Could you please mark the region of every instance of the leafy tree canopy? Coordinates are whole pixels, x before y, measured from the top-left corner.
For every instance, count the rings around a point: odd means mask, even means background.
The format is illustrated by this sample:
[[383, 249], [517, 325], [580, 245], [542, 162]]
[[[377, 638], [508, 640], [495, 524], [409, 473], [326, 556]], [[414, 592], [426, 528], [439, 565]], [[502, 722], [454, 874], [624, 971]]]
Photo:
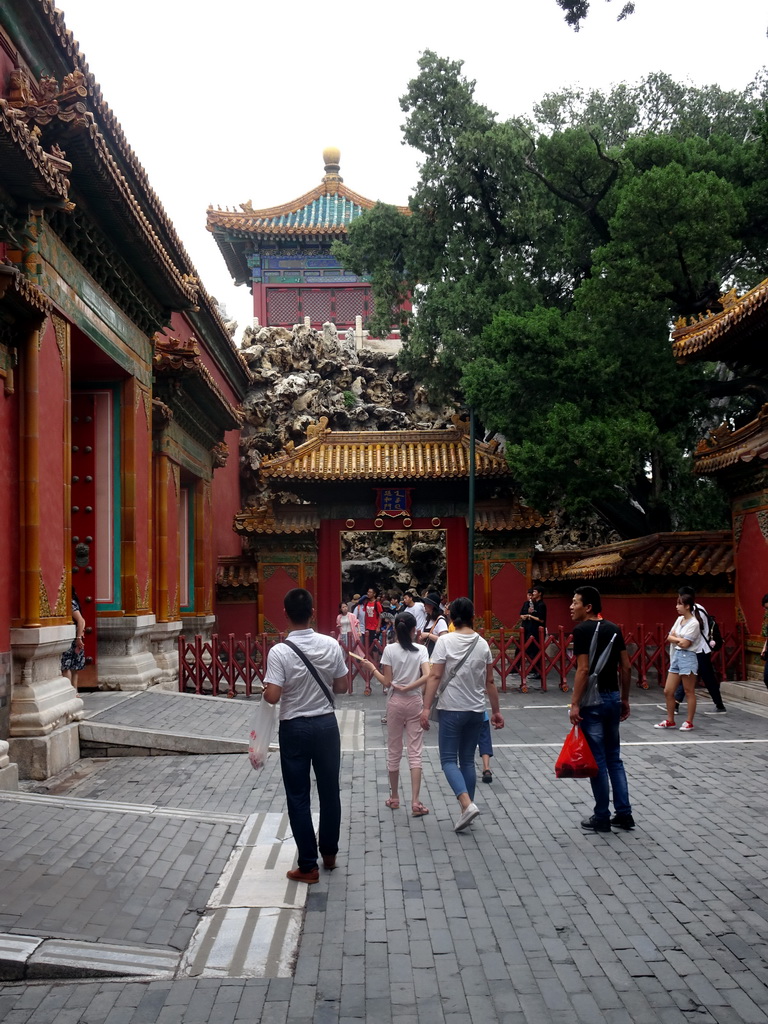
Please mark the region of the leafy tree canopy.
[[403, 362], [439, 397], [473, 405], [486, 429], [507, 437], [507, 456], [526, 499], [543, 508], [556, 501], [575, 514], [590, 505], [603, 509], [625, 533], [719, 525], [723, 507], [713, 484], [690, 476], [690, 453], [706, 425], [721, 420], [732, 383], [720, 368], [675, 367], [667, 335], [675, 319], [717, 309], [723, 291], [754, 286], [764, 275], [768, 223], [766, 74], [740, 92], [684, 87], [662, 73], [603, 93], [567, 90], [545, 96], [529, 116], [505, 122], [474, 99], [474, 83], [462, 76], [462, 64], [426, 51], [402, 101], [404, 139], [423, 156], [408, 218], [382, 204], [352, 223], [336, 254], [349, 269], [372, 274], [376, 313], [368, 327], [378, 334], [397, 321], [404, 296], [413, 295], [416, 314], [403, 320]]
[[[567, 24], [573, 27], [575, 31], [579, 31], [582, 21], [587, 17], [590, 6], [589, 0], [556, 0], [557, 4], [565, 13], [565, 20]], [[635, 11], [635, 2], [624, 2], [620, 12], [617, 17], [619, 21], [623, 20]]]

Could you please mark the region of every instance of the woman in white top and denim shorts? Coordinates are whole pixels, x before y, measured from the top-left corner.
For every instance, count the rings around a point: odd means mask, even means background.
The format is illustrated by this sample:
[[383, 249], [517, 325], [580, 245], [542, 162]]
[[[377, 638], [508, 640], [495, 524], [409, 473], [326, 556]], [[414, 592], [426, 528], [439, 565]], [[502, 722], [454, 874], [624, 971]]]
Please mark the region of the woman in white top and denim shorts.
[[693, 597], [683, 594], [678, 597], [676, 608], [679, 614], [667, 638], [670, 643], [670, 666], [664, 691], [668, 718], [654, 727], [662, 729], [675, 728], [675, 691], [681, 679], [686, 693], [687, 719], [680, 728], [680, 732], [693, 730], [693, 720], [696, 709], [696, 700], [695, 689], [698, 670], [698, 663], [695, 651], [700, 641], [703, 631], [703, 626], [699, 611], [695, 605]]
[[[437, 696], [439, 728], [438, 738], [441, 764], [446, 777], [461, 807], [461, 813], [453, 829], [462, 832], [480, 812], [474, 802], [476, 779], [474, 758], [483, 722], [486, 694], [491, 704], [491, 726], [497, 729], [505, 725], [499, 709], [499, 697], [493, 677], [492, 656], [487, 642], [473, 630], [474, 606], [467, 597], [455, 599], [450, 606], [450, 614], [455, 630], [440, 634], [431, 657], [432, 669], [425, 693], [421, 724], [424, 729], [429, 729], [429, 709]], [[437, 691], [443, 677], [447, 683], [438, 697]]]

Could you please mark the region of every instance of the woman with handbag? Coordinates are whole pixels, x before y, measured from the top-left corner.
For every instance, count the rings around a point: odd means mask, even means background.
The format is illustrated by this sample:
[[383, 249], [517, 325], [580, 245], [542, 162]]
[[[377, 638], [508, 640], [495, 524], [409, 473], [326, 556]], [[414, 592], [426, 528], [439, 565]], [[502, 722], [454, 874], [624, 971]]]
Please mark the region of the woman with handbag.
[[368, 660], [362, 662], [383, 685], [388, 694], [387, 713], [388, 753], [387, 757], [390, 791], [386, 806], [394, 810], [399, 809], [399, 770], [403, 749], [403, 735], [405, 732], [411, 780], [412, 798], [411, 804], [412, 816], [420, 818], [430, 812], [419, 800], [422, 771], [423, 730], [419, 721], [423, 705], [422, 691], [428, 680], [428, 656], [425, 648], [414, 643], [416, 631], [416, 618], [409, 612], [401, 612], [395, 618], [396, 642], [387, 645], [382, 653], [380, 671]]
[[496, 729], [503, 728], [504, 721], [499, 709], [498, 691], [493, 679], [492, 657], [488, 643], [474, 631], [474, 607], [469, 598], [461, 597], [452, 602], [449, 610], [455, 631], [442, 633], [437, 640], [431, 659], [432, 669], [426, 688], [421, 723], [422, 729], [429, 729], [430, 711], [434, 701], [437, 709], [439, 728], [438, 738], [441, 766], [461, 808], [461, 813], [454, 826], [454, 831], [461, 832], [478, 816], [479, 810], [474, 802], [476, 779], [474, 758], [482, 727], [486, 694], [491, 704], [491, 725]]

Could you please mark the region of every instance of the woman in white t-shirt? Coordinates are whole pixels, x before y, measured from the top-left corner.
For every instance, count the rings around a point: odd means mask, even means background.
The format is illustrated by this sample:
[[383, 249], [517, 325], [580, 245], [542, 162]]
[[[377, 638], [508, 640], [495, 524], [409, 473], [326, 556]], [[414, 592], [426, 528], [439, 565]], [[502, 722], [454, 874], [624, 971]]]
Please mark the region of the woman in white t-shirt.
[[676, 727], [675, 718], [675, 690], [682, 680], [686, 696], [687, 719], [680, 728], [680, 732], [693, 730], [693, 720], [696, 709], [696, 699], [695, 688], [698, 671], [698, 663], [695, 651], [700, 642], [704, 628], [700, 613], [694, 602], [693, 597], [687, 594], [680, 594], [676, 606], [678, 617], [668, 635], [670, 663], [669, 671], [664, 690], [668, 718], [654, 726], [660, 729], [671, 729]]
[[420, 722], [420, 716], [423, 705], [422, 691], [427, 681], [429, 672], [428, 654], [425, 648], [414, 643], [416, 631], [416, 619], [410, 612], [400, 612], [395, 618], [395, 630], [396, 642], [387, 645], [383, 650], [379, 670], [369, 661], [362, 662], [383, 685], [388, 694], [387, 711], [388, 750], [387, 761], [390, 791], [386, 806], [394, 810], [399, 808], [399, 768], [403, 750], [403, 734], [405, 733], [411, 780], [412, 797], [411, 806], [413, 817], [422, 817], [430, 812], [419, 800], [422, 771], [423, 732]]
[[486, 694], [491, 704], [491, 726], [497, 730], [505, 725], [499, 709], [499, 697], [493, 677], [492, 657], [488, 643], [473, 630], [474, 606], [468, 598], [462, 597], [452, 601], [449, 612], [455, 631], [442, 633], [437, 640], [431, 657], [432, 669], [425, 693], [421, 724], [423, 729], [429, 729], [429, 710], [436, 695], [439, 721], [439, 750], [442, 768], [461, 806], [461, 814], [454, 827], [455, 832], [463, 831], [480, 812], [474, 802], [476, 779], [474, 757], [483, 723]]

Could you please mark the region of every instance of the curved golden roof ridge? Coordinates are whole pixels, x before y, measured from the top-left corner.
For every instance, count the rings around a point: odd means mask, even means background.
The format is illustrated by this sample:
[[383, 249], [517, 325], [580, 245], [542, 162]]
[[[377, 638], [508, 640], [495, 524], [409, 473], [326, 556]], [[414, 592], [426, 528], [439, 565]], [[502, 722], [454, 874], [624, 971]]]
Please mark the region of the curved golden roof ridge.
[[64, 13], [50, 0], [38, 0], [41, 7], [65, 52], [85, 77], [89, 94], [99, 115], [111, 134], [118, 149], [141, 186], [149, 205], [156, 214], [185, 264], [184, 271], [196, 273], [194, 266], [173, 224], [149, 181], [148, 175], [129, 143], [114, 113], [104, 98], [101, 90], [71, 30], [66, 27]]
[[671, 333], [673, 355], [679, 360], [699, 353], [747, 317], [751, 316], [768, 301], [768, 278], [730, 303], [721, 311], [690, 324], [682, 324]]
[[[265, 220], [297, 212], [323, 195], [339, 195], [366, 209], [372, 209], [378, 200], [372, 200], [357, 193], [341, 182], [337, 181], [324, 181], [300, 197], [285, 203], [262, 209], [253, 209], [250, 201], [241, 204], [241, 210], [232, 210], [225, 208], [209, 206], [207, 211], [211, 216], [222, 215], [229, 219]], [[410, 207], [396, 206], [397, 211], [410, 216]]]

